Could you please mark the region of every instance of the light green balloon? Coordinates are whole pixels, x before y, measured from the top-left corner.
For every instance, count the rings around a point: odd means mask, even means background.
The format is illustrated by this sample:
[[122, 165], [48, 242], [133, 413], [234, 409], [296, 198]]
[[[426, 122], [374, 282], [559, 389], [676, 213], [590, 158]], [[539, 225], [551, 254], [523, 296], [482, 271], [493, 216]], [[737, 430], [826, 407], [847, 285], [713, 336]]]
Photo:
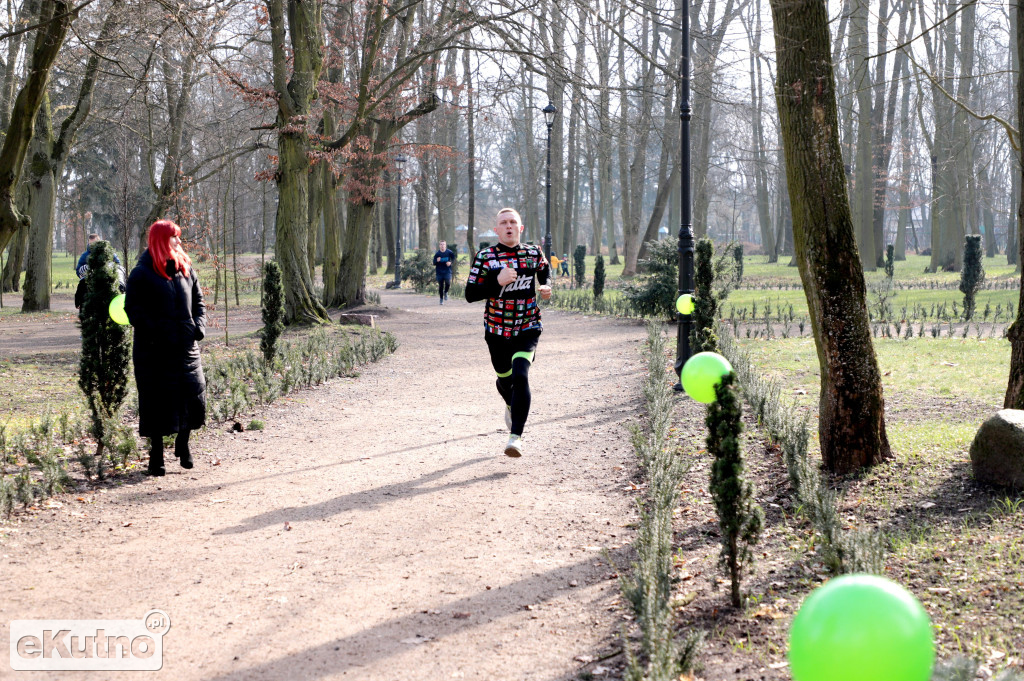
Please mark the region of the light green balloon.
[[690, 294], [681, 294], [676, 301], [676, 308], [679, 313], [685, 315], [689, 315], [693, 313], [694, 309], [694, 305], [693, 296]]
[[791, 625], [789, 659], [794, 681], [927, 681], [931, 678], [935, 655], [932, 629], [929, 617], [920, 602], [902, 586], [888, 579], [874, 575], [859, 574], [842, 576], [831, 580], [811, 594], [802, 605]]
[[690, 357], [684, 365], [680, 375], [680, 380], [685, 391], [690, 397], [699, 402], [708, 404], [716, 401], [715, 388], [722, 378], [733, 371], [731, 364], [722, 355], [712, 352], [701, 352]]
[[112, 299], [108, 309], [110, 317], [114, 322], [120, 325], [128, 325], [129, 321], [124, 307], [126, 294], [119, 294]]

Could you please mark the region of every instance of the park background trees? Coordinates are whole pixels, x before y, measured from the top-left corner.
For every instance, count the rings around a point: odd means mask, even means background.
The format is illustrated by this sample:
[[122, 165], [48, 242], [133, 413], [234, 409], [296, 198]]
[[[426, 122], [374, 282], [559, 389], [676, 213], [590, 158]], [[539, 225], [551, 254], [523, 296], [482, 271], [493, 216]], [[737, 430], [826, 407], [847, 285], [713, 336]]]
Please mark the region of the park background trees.
[[[559, 255], [582, 245], [623, 265], [624, 279], [640, 273], [649, 242], [674, 235], [679, 226], [679, 19], [690, 12], [693, 96], [692, 161], [694, 231], [719, 243], [735, 241], [769, 261], [809, 268], [808, 230], [824, 224], [794, 202], [793, 161], [776, 101], [782, 64], [767, 31], [777, 31], [768, 4], [757, 0], [660, 0], [650, 3], [568, 0], [413, 0], [400, 4], [374, 0], [174, 1], [102, 0], [76, 5], [50, 0], [21, 0], [5, 7], [0, 96], [3, 290], [20, 292], [24, 311], [49, 308], [51, 250], [80, 251], [87, 232], [98, 231], [130, 262], [143, 246], [146, 226], [159, 215], [182, 223], [189, 251], [214, 263], [213, 303], [238, 301], [237, 255], [246, 252], [271, 253], [281, 266], [288, 322], [322, 323], [328, 309], [364, 303], [367, 272], [396, 267], [396, 231], [404, 248], [429, 249], [441, 237], [465, 250], [489, 241], [489, 216], [504, 204], [521, 207], [528, 240], [540, 241], [545, 231], [545, 146], [551, 135], [551, 233]], [[841, 175], [853, 237], [833, 256], [858, 260], [842, 277], [877, 268], [890, 243], [897, 258], [927, 253], [931, 272], [960, 269], [964, 236], [980, 234], [986, 257], [1018, 261], [1020, 169], [1015, 87], [1017, 6], [925, 0], [838, 0], [822, 5], [835, 84], [837, 152], [829, 162]], [[550, 102], [558, 111], [549, 129], [540, 110]], [[846, 352], [864, 356], [871, 343], [860, 342]], [[396, 203], [399, 185], [404, 188], [400, 225]], [[837, 261], [827, 261], [822, 272], [836, 276]], [[410, 161], [400, 170], [393, 161], [400, 153]]]

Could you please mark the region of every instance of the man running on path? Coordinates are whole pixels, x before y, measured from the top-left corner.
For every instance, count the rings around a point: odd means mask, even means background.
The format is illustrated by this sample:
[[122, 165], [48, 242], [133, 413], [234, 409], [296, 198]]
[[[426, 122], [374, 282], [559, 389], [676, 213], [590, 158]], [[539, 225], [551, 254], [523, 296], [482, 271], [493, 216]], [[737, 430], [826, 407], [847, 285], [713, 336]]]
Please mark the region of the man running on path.
[[497, 215], [495, 230], [500, 244], [478, 252], [473, 262], [465, 289], [467, 303], [487, 299], [485, 310], [485, 339], [497, 377], [496, 386], [506, 405], [505, 419], [511, 433], [505, 449], [506, 456], [519, 457], [522, 453], [522, 434], [531, 404], [528, 376], [542, 329], [540, 311], [537, 302], [537, 294], [546, 301], [551, 295], [551, 287], [547, 285], [550, 269], [539, 246], [519, 243], [524, 226], [518, 211], [505, 207]]
[[441, 305], [447, 300], [452, 278], [452, 270], [453, 264], [457, 256], [452, 250], [448, 248], [445, 240], [439, 240], [438, 249], [434, 255], [435, 272], [438, 285]]

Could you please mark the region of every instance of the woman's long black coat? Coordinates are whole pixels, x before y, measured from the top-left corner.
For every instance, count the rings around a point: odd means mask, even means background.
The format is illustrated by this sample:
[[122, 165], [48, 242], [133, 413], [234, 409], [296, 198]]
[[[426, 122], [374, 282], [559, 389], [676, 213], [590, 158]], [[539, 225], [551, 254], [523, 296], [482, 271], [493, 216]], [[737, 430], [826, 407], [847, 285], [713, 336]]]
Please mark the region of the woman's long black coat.
[[146, 250], [127, 279], [125, 310], [134, 330], [133, 361], [139, 399], [139, 431], [141, 436], [156, 437], [199, 428], [204, 425], [206, 416], [205, 381], [197, 342], [205, 337], [205, 306], [194, 267], [187, 277], [174, 270], [170, 280], [161, 277], [153, 270], [151, 253]]

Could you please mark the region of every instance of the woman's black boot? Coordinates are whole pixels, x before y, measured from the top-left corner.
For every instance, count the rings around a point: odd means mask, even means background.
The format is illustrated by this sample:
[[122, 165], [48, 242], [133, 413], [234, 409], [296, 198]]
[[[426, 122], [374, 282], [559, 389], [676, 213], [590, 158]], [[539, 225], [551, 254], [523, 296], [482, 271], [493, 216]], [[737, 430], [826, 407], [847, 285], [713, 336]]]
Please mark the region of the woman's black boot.
[[178, 433], [175, 442], [175, 456], [179, 458], [182, 467], [186, 469], [193, 469], [194, 463], [190, 451], [188, 443], [190, 432], [189, 430], [185, 430]]
[[150, 437], [151, 444], [151, 448], [149, 456], [149, 461], [147, 469], [147, 474], [153, 476], [164, 476], [166, 472], [164, 463], [163, 440], [161, 436]]

